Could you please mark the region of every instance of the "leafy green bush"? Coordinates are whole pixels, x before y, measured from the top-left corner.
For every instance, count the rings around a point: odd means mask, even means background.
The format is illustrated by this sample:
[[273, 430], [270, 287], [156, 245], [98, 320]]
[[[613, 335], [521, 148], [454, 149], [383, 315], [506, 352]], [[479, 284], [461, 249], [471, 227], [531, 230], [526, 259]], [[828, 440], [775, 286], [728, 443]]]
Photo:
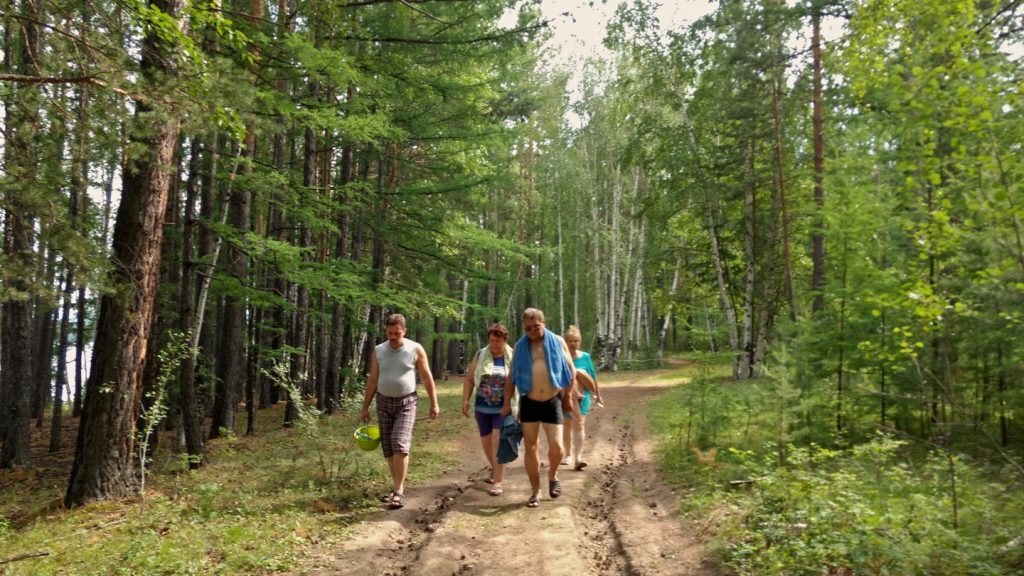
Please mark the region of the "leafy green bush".
[[1011, 573], [1012, 567], [1002, 562], [996, 550], [1024, 531], [1024, 507], [1020, 503], [1019, 492], [988, 480], [986, 471], [962, 458], [933, 451], [919, 468], [909, 462], [905, 443], [883, 435], [870, 442], [840, 451], [820, 447], [802, 448], [790, 446], [788, 465], [780, 467], [773, 457], [748, 462], [750, 477], [756, 478], [751, 491], [721, 493], [740, 514], [720, 526], [716, 542], [717, 549], [738, 575], [892, 574], [993, 575]]
[[[804, 392], [780, 364], [768, 378], [737, 381], [712, 377], [706, 368], [672, 375], [682, 382], [649, 407], [649, 420], [658, 437], [659, 464], [665, 478], [685, 489], [682, 513], [709, 526], [714, 534], [711, 545], [723, 564], [741, 575], [978, 575], [1019, 574], [1024, 566], [1024, 492], [1020, 463], [1007, 462], [1004, 469], [990, 461], [958, 452], [956, 448], [909, 441], [883, 434], [863, 432], [837, 437], [822, 414], [831, 412], [821, 397]], [[969, 439], [962, 434], [955, 447], [970, 447]]]

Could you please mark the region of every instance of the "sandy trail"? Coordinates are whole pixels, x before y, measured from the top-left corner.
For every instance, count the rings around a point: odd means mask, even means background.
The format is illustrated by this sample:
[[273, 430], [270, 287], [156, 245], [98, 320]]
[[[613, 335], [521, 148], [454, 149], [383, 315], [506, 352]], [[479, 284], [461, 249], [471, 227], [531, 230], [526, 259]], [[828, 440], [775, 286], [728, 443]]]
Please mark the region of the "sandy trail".
[[[508, 466], [503, 496], [489, 496], [484, 461], [473, 421], [466, 418], [461, 463], [454, 471], [429, 484], [408, 487], [406, 507], [397, 511], [383, 510], [367, 519], [363, 530], [301, 573], [319, 575], [412, 575], [504, 575], [525, 570], [536, 575], [622, 574], [627, 575], [716, 575], [697, 537], [674, 514], [679, 498], [659, 480], [643, 416], [645, 404], [674, 383], [657, 377], [662, 371], [631, 373], [628, 381], [610, 382], [602, 388], [606, 407], [593, 410], [587, 420], [586, 470], [559, 469], [564, 494], [556, 500], [547, 497], [546, 467], [541, 469], [543, 496], [540, 507], [531, 509], [524, 506], [530, 492], [522, 457]], [[542, 461], [547, 445], [541, 440]]]

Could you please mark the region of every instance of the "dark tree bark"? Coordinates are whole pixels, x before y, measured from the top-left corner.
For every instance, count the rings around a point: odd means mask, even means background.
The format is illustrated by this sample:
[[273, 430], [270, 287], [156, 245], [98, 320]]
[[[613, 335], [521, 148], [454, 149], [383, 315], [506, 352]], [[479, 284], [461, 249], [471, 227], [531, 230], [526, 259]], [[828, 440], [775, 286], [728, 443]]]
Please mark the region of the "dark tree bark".
[[[214, 383], [210, 381], [216, 369], [214, 360], [216, 356], [215, 320], [218, 308], [217, 299], [208, 297], [206, 301], [203, 316], [193, 320], [198, 337], [198, 346], [195, 371], [196, 390], [205, 392], [198, 400], [199, 415], [207, 415], [211, 408]], [[220, 157], [219, 134], [215, 131], [206, 138], [207, 144], [204, 150], [204, 167], [200, 198], [200, 222], [218, 222], [218, 182], [217, 175]], [[216, 249], [214, 233], [209, 225], [202, 225], [199, 229], [198, 259], [207, 264], [206, 270], [212, 275], [215, 263], [209, 264], [214, 258]], [[202, 281], [197, 284], [196, 316], [199, 315], [199, 298], [202, 291]]]
[[[37, 429], [43, 428], [46, 404], [52, 392], [53, 372], [54, 333], [57, 321], [57, 306], [46, 296], [41, 295], [35, 298], [35, 311], [34, 330], [35, 350], [33, 351], [35, 387], [32, 399], [31, 415]], [[56, 268], [56, 252], [50, 249], [47, 254], [45, 266], [41, 267], [39, 277], [45, 286], [53, 285]]]
[[[330, 362], [331, 344], [331, 337], [333, 333], [329, 328], [327, 320], [329, 308], [329, 303], [326, 292], [321, 290], [319, 294], [318, 307], [320, 314], [317, 326], [315, 347], [316, 353], [316, 364], [315, 369], [316, 375], [315, 392], [318, 412], [326, 412], [328, 367]], [[322, 262], [326, 263], [326, 257]]]
[[[64, 360], [68, 349], [70, 324], [71, 303], [73, 296], [73, 285], [75, 281], [73, 271], [69, 268], [65, 273], [63, 294], [58, 341], [58, 355], [56, 384], [54, 388], [50, 437], [48, 449], [50, 453], [60, 451], [62, 443], [63, 407], [63, 394], [68, 385], [67, 370], [67, 364]], [[76, 201], [72, 194], [72, 206]]]
[[[160, 269], [157, 291], [157, 301], [154, 306], [148, 347], [149, 352], [143, 373], [141, 404], [147, 413], [153, 406], [154, 398], [158, 397], [159, 379], [160, 373], [163, 369], [159, 354], [167, 344], [170, 330], [177, 325], [176, 318], [180, 302], [181, 265], [179, 254], [181, 254], [179, 225], [180, 199], [181, 156], [179, 152], [175, 156], [175, 169], [169, 184], [169, 191], [163, 221], [164, 231], [161, 244]], [[150, 434], [146, 440], [148, 444], [147, 453], [151, 455], [156, 453], [159, 443], [159, 434]], [[173, 388], [166, 391], [166, 401], [169, 406], [177, 405], [177, 389]], [[147, 424], [141, 417], [136, 427], [143, 429]], [[159, 426], [160, 422], [153, 422], [154, 430]], [[180, 151], [180, 143], [174, 148]]]
[[[118, 290], [103, 296], [92, 363], [65, 505], [73, 507], [93, 500], [128, 496], [134, 493], [139, 485], [132, 464], [142, 376], [148, 354], [149, 334], [157, 289], [164, 218], [180, 124], [174, 114], [153, 114], [149, 103], [137, 102], [137, 119], [147, 125], [131, 136], [131, 147], [145, 152], [127, 163], [123, 179], [122, 197], [114, 230], [109, 280]], [[151, 32], [142, 40], [141, 74], [154, 80], [154, 76], [172, 77], [177, 70], [173, 57], [175, 50], [157, 35]], [[182, 0], [151, 0], [150, 4], [178, 21]]]
[[261, 378], [259, 370], [262, 360], [260, 347], [261, 337], [261, 325], [263, 317], [263, 308], [249, 307], [249, 331], [250, 355], [246, 367], [245, 390], [245, 403], [247, 419], [245, 436], [253, 436], [256, 432], [255, 424], [256, 408], [256, 391]]
[[[360, 362], [362, 376], [368, 376], [370, 360], [375, 344], [375, 336], [379, 332], [382, 321], [382, 308], [376, 304], [371, 304], [368, 317], [367, 324], [369, 331], [363, 345]], [[384, 281], [384, 256], [385, 248], [384, 239], [379, 228], [374, 228], [373, 232], [371, 261], [372, 259], [371, 283], [372, 289], [376, 289]], [[378, 160], [377, 189], [377, 199], [375, 209], [376, 216], [382, 219], [386, 213], [384, 201], [384, 165], [383, 160]], [[368, 178], [369, 172], [369, 163], [364, 168], [364, 180]]]
[[[30, 415], [34, 381], [31, 281], [34, 264], [33, 248], [34, 220], [28, 199], [33, 195], [37, 172], [36, 140], [39, 129], [39, 93], [36, 86], [15, 87], [5, 101], [5, 122], [4, 175], [2, 198], [5, 213], [3, 247], [7, 292], [13, 296], [3, 302], [2, 327], [0, 331], [0, 417], [4, 447], [0, 453], [0, 469], [31, 465], [30, 436]], [[41, 2], [25, 2], [17, 9], [22, 18], [5, 17], [4, 36], [5, 69], [21, 74], [37, 74], [43, 6]]]
[[[199, 190], [201, 167], [201, 139], [195, 136], [191, 141], [190, 152], [189, 174], [186, 184], [186, 196], [184, 210], [182, 244], [182, 262], [183, 266], [179, 302], [179, 328], [185, 334], [199, 329], [194, 324], [196, 262], [194, 257], [195, 249], [195, 207]], [[196, 469], [202, 464], [203, 448], [202, 419], [199, 411], [196, 387], [196, 358], [194, 349], [190, 354], [186, 355], [179, 370], [179, 397], [183, 428], [190, 469]]]
[[[30, 440], [30, 416], [34, 377], [33, 370], [32, 308], [30, 298], [6, 300], [3, 305], [2, 328], [2, 365], [3, 391], [1, 408], [3, 412], [3, 449], [0, 455], [0, 469], [31, 465]], [[5, 217], [4, 252], [9, 262], [28, 264], [27, 269], [31, 269], [32, 222], [19, 208], [17, 200], [12, 198], [8, 202], [9, 209]], [[27, 290], [27, 279], [11, 278], [10, 283], [13, 290]]]
[[[248, 275], [249, 265], [248, 255], [236, 241], [230, 247], [228, 253], [227, 272], [237, 285], [234, 291], [226, 295], [219, 325], [220, 333], [218, 372], [210, 433], [210, 439], [219, 437], [222, 430], [233, 431], [240, 390], [245, 372], [243, 365], [246, 353], [245, 332], [247, 299], [240, 293]], [[251, 192], [243, 186], [232, 193], [228, 206], [231, 224], [241, 239], [250, 229], [250, 210]], [[244, 158], [242, 163], [245, 172], [252, 173], [251, 160], [254, 156], [256, 141], [254, 133], [249, 131], [244, 143]]]
[[[308, 393], [309, 343], [310, 330], [309, 319], [310, 297], [309, 290], [299, 283], [296, 287], [296, 304], [290, 339], [291, 346], [302, 351], [292, 355], [289, 375], [291, 383], [298, 388], [300, 394]], [[317, 184], [316, 156], [317, 140], [312, 128], [306, 127], [303, 155], [303, 184], [307, 193], [311, 193]], [[283, 426], [288, 427], [293, 426], [298, 417], [298, 409], [295, 403], [296, 399], [288, 395]], [[312, 239], [310, 228], [304, 226], [300, 232], [299, 247], [304, 248], [310, 246]], [[311, 97], [315, 99], [319, 91], [317, 83], [313, 82], [310, 87]]]
[[822, 215], [825, 200], [824, 193], [824, 129], [822, 91], [821, 8], [816, 4], [812, 8], [812, 30], [813, 84], [812, 107], [813, 142], [813, 197], [818, 214], [816, 218], [817, 224], [812, 234], [812, 268], [811, 289], [814, 294], [812, 302], [812, 313], [816, 313], [824, 307], [825, 259], [824, 221]]

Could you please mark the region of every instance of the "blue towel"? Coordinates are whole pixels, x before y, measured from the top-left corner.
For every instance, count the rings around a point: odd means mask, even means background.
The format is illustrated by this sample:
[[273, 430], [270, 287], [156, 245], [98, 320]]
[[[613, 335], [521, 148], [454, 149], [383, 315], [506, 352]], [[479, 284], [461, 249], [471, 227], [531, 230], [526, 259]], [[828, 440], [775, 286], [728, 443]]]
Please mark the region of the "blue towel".
[[505, 419], [502, 426], [501, 433], [497, 455], [497, 460], [499, 464], [506, 464], [512, 462], [518, 458], [518, 454], [520, 443], [522, 439], [522, 433], [520, 425], [510, 413]]
[[[545, 358], [552, 385], [559, 389], [568, 387], [572, 379], [572, 374], [567, 361], [560, 341], [551, 331], [544, 328], [544, 344]], [[521, 395], [528, 395], [532, 387], [532, 370], [533, 360], [528, 337], [524, 335], [517, 341], [513, 355], [512, 368], [512, 377]]]

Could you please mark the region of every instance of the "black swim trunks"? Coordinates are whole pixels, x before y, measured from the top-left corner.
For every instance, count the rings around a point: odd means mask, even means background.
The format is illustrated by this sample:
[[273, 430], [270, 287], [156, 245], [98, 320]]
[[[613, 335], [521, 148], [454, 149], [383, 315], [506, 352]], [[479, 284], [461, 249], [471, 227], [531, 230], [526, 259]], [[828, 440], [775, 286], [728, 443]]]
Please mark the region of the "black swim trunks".
[[520, 403], [520, 421], [524, 423], [531, 422], [537, 422], [553, 424], [563, 424], [562, 393], [560, 393], [546, 401], [535, 401], [526, 396], [521, 396]]

